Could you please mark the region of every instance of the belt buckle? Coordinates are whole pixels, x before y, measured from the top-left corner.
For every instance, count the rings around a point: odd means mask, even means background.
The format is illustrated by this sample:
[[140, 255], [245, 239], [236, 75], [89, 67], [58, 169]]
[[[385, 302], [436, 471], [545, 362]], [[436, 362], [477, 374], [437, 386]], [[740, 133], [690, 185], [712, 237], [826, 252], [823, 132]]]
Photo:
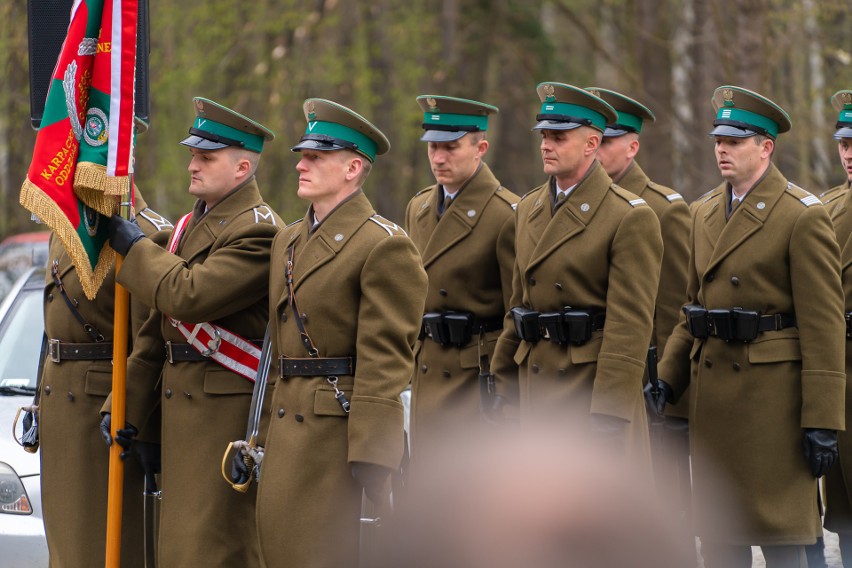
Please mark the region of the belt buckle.
[[775, 331], [778, 331], [783, 329], [782, 320], [782, 314], [777, 312], [774, 316], [775, 327]]
[[213, 326], [210, 326], [212, 333], [212, 338], [207, 344], [207, 348], [200, 352], [202, 356], [206, 357], [210, 357], [220, 349], [221, 343], [221, 334], [217, 328]]
[[172, 345], [172, 341], [166, 341], [165, 346], [165, 347], [167, 358], [168, 363], [173, 364], [174, 364]]
[[50, 339], [48, 342], [48, 352], [51, 362], [59, 364], [61, 362], [61, 358], [60, 349], [61, 341], [57, 339]]
[[713, 336], [718, 337], [718, 332], [715, 321], [709, 314], [705, 318], [708, 336]]

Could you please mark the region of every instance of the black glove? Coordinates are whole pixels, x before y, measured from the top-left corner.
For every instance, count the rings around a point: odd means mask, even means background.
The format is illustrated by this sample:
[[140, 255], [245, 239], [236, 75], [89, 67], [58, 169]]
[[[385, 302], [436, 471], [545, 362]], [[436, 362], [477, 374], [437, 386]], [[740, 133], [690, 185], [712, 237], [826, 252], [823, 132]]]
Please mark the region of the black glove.
[[643, 392], [648, 408], [658, 416], [662, 417], [663, 415], [666, 403], [674, 403], [674, 393], [672, 387], [662, 379], [658, 379], [656, 385], [650, 381], [644, 388]]
[[122, 256], [126, 256], [133, 245], [140, 239], [145, 238], [145, 234], [139, 226], [135, 218], [130, 221], [124, 219], [118, 215], [114, 215], [110, 218], [108, 228], [110, 245], [116, 252]]
[[130, 450], [137, 462], [145, 473], [157, 474], [161, 472], [161, 446], [157, 443], [146, 442], [134, 439], [130, 445]]
[[[130, 449], [134, 441], [135, 436], [138, 434], [138, 429], [125, 421], [125, 428], [117, 430], [115, 440], [123, 449], [120, 455], [122, 460], [126, 460], [131, 454]], [[112, 442], [111, 429], [111, 413], [105, 413], [100, 424], [100, 432], [107, 446], [111, 446]]]
[[236, 485], [242, 485], [249, 481], [250, 477], [250, 471], [251, 471], [245, 462], [245, 457], [241, 450], [236, 450], [232, 459], [231, 474], [231, 481]]
[[388, 480], [393, 470], [380, 465], [366, 462], [351, 462], [351, 471], [352, 475], [364, 489], [368, 499], [378, 506], [380, 506], [388, 500]]
[[805, 429], [803, 444], [804, 454], [805, 460], [809, 463], [812, 475], [816, 478], [821, 477], [827, 473], [838, 457], [838, 448], [837, 433], [835, 430], [821, 429]]

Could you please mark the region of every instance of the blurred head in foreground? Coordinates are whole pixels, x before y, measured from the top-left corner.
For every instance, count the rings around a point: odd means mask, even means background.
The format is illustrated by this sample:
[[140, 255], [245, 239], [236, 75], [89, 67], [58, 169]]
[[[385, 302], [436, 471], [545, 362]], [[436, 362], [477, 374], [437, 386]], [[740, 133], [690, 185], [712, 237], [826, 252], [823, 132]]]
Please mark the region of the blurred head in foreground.
[[428, 464], [413, 471], [406, 496], [398, 505], [391, 536], [392, 548], [387, 566], [427, 567], [504, 568], [523, 566], [538, 568], [660, 568], [690, 566], [688, 551], [694, 540], [682, 532], [676, 514], [662, 509], [646, 476], [627, 464], [612, 448], [602, 450], [590, 447], [586, 441], [565, 436], [564, 430], [555, 435], [553, 429], [520, 434], [492, 433], [489, 439], [468, 440], [428, 460]]

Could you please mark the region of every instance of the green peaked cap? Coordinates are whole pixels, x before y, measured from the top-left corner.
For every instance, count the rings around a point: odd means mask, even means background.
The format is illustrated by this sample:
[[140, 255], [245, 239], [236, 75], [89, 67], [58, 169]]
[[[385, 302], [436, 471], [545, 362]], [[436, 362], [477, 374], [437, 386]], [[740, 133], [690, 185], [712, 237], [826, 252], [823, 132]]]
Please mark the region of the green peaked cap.
[[615, 109], [602, 99], [585, 90], [575, 86], [556, 82], [545, 82], [539, 84], [536, 89], [542, 104], [540, 113], [536, 117], [537, 123], [532, 129], [559, 130], [568, 130], [584, 126], [590, 126], [602, 132], [606, 129], [606, 125], [616, 121], [617, 115]]
[[499, 108], [488, 104], [472, 100], [452, 97], [433, 95], [421, 95], [415, 99], [424, 112], [424, 117], [422, 126], [425, 132], [420, 141], [443, 142], [457, 140], [469, 132], [479, 132], [488, 130], [489, 115], [499, 113]]
[[712, 105], [717, 114], [714, 124], [714, 129], [709, 135], [720, 136], [747, 137], [757, 135], [767, 135], [774, 139], [779, 134], [790, 130], [792, 125], [789, 115], [778, 105], [762, 95], [744, 88], [733, 86], [720, 86], [713, 92]]
[[834, 135], [835, 139], [839, 140], [843, 138], [852, 138], [852, 90], [841, 90], [834, 94], [831, 99], [831, 103], [835, 110], [839, 112], [838, 120], [835, 126], [837, 130]]
[[196, 118], [189, 132], [190, 136], [181, 141], [181, 144], [205, 150], [213, 150], [229, 147], [243, 148], [258, 153], [262, 152], [264, 142], [273, 140], [275, 135], [272, 131], [255, 121], [214, 101], [199, 97], [193, 99], [196, 114]]
[[299, 151], [307, 149], [321, 151], [329, 151], [349, 149], [361, 154], [373, 162], [376, 156], [384, 154], [391, 148], [387, 138], [378, 128], [365, 118], [352, 110], [330, 100], [309, 97], [303, 104], [303, 109], [307, 122], [306, 130], [299, 143], [292, 147], [291, 151]]
[[629, 132], [640, 133], [645, 120], [654, 123], [656, 119], [652, 111], [637, 101], [618, 92], [598, 87], [586, 87], [589, 92], [602, 99], [615, 109], [617, 116], [616, 121], [608, 124], [604, 133], [604, 137], [614, 137], [623, 135]]

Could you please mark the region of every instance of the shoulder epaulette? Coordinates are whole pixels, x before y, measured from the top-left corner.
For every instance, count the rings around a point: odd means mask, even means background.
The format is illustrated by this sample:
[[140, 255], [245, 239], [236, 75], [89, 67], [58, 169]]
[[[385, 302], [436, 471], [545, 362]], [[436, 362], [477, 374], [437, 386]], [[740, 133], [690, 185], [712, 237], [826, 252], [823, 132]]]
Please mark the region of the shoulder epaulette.
[[433, 185], [425, 188], [417, 192], [413, 197], [417, 197], [436, 188], [438, 186]]
[[814, 205], [822, 205], [822, 201], [813, 194], [789, 181], [786, 190], [789, 192], [807, 207]]
[[373, 215], [368, 219], [384, 229], [390, 236], [397, 235], [407, 235], [407, 234], [402, 227], [395, 223], [386, 219], [378, 214]]
[[254, 208], [253, 208], [255, 224], [259, 223], [266, 222], [276, 225], [275, 214], [269, 206], [265, 204], [263, 204]]
[[648, 181], [648, 187], [664, 197], [670, 202], [674, 202], [680, 200], [684, 200], [683, 196], [674, 190], [662, 185], [656, 183], [652, 181]]
[[643, 199], [639, 197], [618, 185], [614, 183], [610, 187], [614, 193], [629, 203], [633, 207], [647, 206], [647, 202]]
[[693, 203], [702, 203], [707, 201], [714, 197], [717, 193], [718, 186], [713, 188], [695, 199]]
[[520, 200], [519, 196], [518, 196], [509, 190], [501, 186], [495, 191], [495, 195], [510, 206], [513, 210], [517, 208], [517, 204]]
[[147, 207], [136, 213], [150, 222], [155, 228], [158, 231], [168, 228], [173, 228], [173, 224], [167, 219], [158, 213]]

